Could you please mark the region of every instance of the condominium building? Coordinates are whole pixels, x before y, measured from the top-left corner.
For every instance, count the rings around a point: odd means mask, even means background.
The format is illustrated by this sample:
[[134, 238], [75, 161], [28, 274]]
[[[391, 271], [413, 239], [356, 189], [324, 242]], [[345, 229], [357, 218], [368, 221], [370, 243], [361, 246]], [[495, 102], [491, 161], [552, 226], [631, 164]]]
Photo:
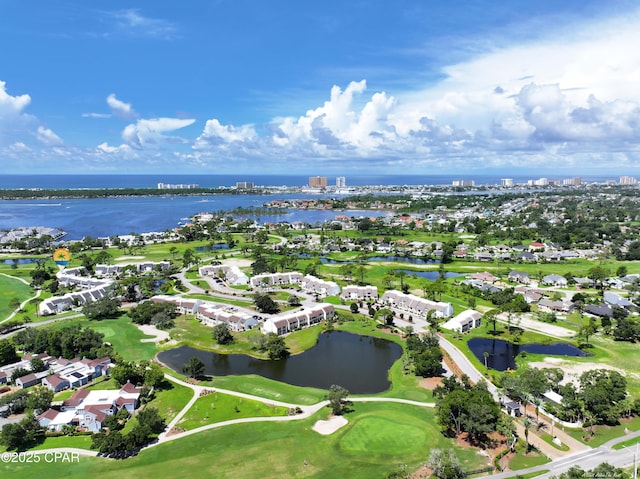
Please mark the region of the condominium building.
[[324, 177], [317, 176], [313, 177], [309, 177], [309, 187], [316, 188], [323, 188], [327, 187], [327, 177]]

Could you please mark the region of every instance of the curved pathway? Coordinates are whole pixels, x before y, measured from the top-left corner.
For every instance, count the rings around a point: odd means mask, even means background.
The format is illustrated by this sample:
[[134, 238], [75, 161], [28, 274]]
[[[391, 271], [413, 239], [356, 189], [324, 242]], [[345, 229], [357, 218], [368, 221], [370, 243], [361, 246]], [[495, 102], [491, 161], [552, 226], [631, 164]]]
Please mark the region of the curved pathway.
[[[147, 447], [181, 438], [200, 432], [233, 424], [272, 421], [278, 422], [305, 419], [315, 414], [330, 403], [327, 399], [312, 405], [303, 405], [288, 403], [276, 400], [267, 399], [257, 396], [230, 390], [212, 387], [194, 385], [165, 373], [165, 378], [182, 386], [192, 389], [193, 397], [167, 426], [164, 432], [160, 434], [157, 442]], [[236, 419], [210, 424], [191, 430], [170, 434], [173, 429], [182, 419], [199, 398], [203, 391], [219, 392], [224, 394], [261, 402], [271, 406], [281, 406], [291, 409], [300, 408], [303, 413], [290, 416], [256, 417]], [[435, 403], [425, 403], [406, 399], [377, 397], [349, 397], [348, 400], [352, 402], [392, 402], [424, 407], [435, 407]]]
[[[28, 302], [39, 297], [41, 294], [41, 290], [37, 289], [35, 295], [23, 301], [18, 308], [11, 313], [8, 317], [0, 321], [0, 324], [9, 321], [28, 304]], [[12, 276], [5, 273], [0, 273], [1, 275], [11, 279], [17, 280], [22, 282], [27, 285], [31, 284], [24, 279], [19, 277]]]

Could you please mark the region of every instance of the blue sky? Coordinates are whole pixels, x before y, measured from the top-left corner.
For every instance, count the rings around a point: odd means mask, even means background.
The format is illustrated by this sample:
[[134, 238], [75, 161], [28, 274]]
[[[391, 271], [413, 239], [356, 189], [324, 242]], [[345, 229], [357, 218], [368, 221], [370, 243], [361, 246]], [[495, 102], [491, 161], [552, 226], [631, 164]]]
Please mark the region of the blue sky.
[[400, 0], [299, 2], [290, 0], [130, 1], [0, 0], [0, 171], [6, 173], [215, 173], [410, 174], [517, 172], [557, 172], [563, 174], [640, 173], [640, 8], [636, 1], [473, 1]]

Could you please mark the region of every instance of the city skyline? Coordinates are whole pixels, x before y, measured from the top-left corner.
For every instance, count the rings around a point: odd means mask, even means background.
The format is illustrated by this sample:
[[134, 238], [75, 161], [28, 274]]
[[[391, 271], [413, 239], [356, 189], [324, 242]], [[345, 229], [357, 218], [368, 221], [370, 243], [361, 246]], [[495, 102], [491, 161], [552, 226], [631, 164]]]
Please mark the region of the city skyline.
[[0, 159], [3, 173], [270, 173], [353, 175], [363, 171], [384, 174], [412, 171], [423, 174], [546, 174], [562, 177], [604, 173], [638, 176], [640, 113], [640, 55], [634, 47], [639, 37], [640, 9], [634, 2], [511, 2], [501, 5], [484, 1], [431, 3], [410, 0], [400, 6], [379, 1], [309, 5], [281, 1], [268, 4], [251, 0], [235, 2], [197, 0], [188, 10], [175, 4], [109, 2], [108, 9], [72, 1], [29, 4], [10, 2], [5, 5], [0, 37], [6, 49], [0, 74]]

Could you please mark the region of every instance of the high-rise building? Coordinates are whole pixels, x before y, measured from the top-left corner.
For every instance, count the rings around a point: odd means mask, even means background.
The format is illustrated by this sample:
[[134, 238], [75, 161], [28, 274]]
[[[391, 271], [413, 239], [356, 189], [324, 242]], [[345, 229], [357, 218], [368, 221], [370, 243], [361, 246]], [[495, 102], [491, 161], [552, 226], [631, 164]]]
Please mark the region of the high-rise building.
[[452, 186], [455, 187], [471, 187], [475, 186], [475, 184], [474, 180], [453, 180], [452, 182]]
[[317, 176], [315, 177], [310, 177], [309, 180], [309, 187], [316, 188], [323, 188], [327, 187], [327, 177], [323, 177]]
[[622, 185], [633, 185], [637, 184], [637, 180], [635, 177], [625, 176], [621, 176], [619, 180], [619, 184]]
[[254, 183], [252, 182], [248, 182], [244, 181], [246, 182], [237, 182], [236, 184], [236, 188], [241, 189], [250, 189], [254, 188]]
[[513, 179], [511, 178], [505, 178], [501, 179], [501, 186], [506, 187], [512, 187], [513, 185]]
[[342, 188], [346, 187], [346, 179], [344, 176], [340, 176], [336, 178], [336, 187], [338, 188]]

